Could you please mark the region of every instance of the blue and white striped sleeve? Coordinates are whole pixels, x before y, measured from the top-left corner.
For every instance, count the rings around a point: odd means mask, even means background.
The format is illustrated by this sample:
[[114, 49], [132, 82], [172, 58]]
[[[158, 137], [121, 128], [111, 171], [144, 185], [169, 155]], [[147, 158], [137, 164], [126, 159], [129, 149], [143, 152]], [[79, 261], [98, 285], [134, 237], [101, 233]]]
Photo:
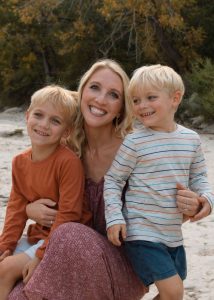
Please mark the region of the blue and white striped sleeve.
[[105, 215], [107, 228], [113, 225], [118, 224], [126, 224], [122, 213], [122, 203], [121, 198], [123, 189], [128, 178], [132, 171], [135, 167], [137, 158], [137, 153], [135, 149], [135, 146], [131, 138], [126, 137], [117, 153], [117, 154], [110, 168], [105, 177], [104, 190], [105, 211]]

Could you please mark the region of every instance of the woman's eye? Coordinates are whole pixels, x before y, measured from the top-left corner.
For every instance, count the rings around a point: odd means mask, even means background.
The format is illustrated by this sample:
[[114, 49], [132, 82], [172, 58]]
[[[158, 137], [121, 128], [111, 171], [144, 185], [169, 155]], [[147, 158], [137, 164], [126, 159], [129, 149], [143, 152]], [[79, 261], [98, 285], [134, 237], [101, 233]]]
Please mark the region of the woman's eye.
[[93, 83], [90, 87], [90, 89], [97, 90], [99, 88], [98, 85], [94, 84]]
[[111, 97], [115, 99], [119, 99], [119, 95], [115, 92], [110, 92]]

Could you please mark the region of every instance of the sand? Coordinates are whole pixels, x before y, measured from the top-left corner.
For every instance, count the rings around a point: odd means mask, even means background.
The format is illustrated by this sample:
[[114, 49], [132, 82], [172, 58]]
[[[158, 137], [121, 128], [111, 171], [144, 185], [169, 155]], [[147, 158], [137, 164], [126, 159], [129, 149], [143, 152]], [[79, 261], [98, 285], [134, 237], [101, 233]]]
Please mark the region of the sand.
[[[188, 222], [183, 225], [184, 243], [186, 248], [188, 265], [188, 276], [184, 283], [185, 287], [185, 295], [184, 300], [214, 300], [214, 213], [208, 217], [195, 223], [190, 223]], [[12, 157], [30, 145], [30, 143], [26, 133], [25, 124], [24, 113], [14, 110], [2, 113], [0, 113], [0, 229], [1, 231], [5, 213], [5, 206], [10, 192], [11, 182], [11, 165]], [[214, 135], [204, 134], [200, 134], [207, 164], [209, 181], [214, 191]], [[143, 299], [148, 300], [152, 299], [156, 293], [156, 288], [152, 286], [149, 293]], [[23, 135], [13, 135], [15, 129], [23, 129]]]

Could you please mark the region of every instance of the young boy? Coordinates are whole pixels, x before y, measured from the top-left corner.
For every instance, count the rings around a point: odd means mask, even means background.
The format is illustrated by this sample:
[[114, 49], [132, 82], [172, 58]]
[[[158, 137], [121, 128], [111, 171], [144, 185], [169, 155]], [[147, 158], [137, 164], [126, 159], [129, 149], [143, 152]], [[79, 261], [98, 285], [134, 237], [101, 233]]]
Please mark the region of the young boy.
[[[148, 286], [154, 282], [158, 288], [159, 294], [155, 299], [174, 300], [183, 300], [183, 281], [186, 276], [186, 260], [181, 229], [183, 218], [176, 205], [176, 185], [178, 181], [208, 200], [212, 209], [214, 201], [214, 196], [208, 184], [204, 156], [202, 152], [200, 139], [197, 133], [174, 122], [174, 116], [184, 93], [184, 86], [181, 77], [170, 67], [158, 65], [142, 67], [136, 70], [130, 82], [129, 90], [133, 105], [134, 114], [137, 119], [136, 130], [132, 133], [127, 135], [110, 169], [105, 177], [104, 195], [105, 201], [105, 210], [108, 239], [117, 246], [121, 245], [121, 238], [125, 240], [125, 248], [136, 272], [142, 280], [144, 284]], [[128, 186], [125, 196], [125, 204], [121, 203], [121, 193], [127, 179]]]
[[[32, 273], [43, 257], [50, 235], [60, 224], [71, 221], [79, 222], [82, 216], [82, 210], [84, 186], [84, 174], [82, 165], [80, 159], [71, 150], [61, 143], [62, 139], [65, 140], [71, 132], [76, 116], [77, 104], [75, 99], [70, 91], [58, 86], [47, 86], [37, 91], [32, 95], [31, 102], [26, 114], [27, 129], [31, 142], [31, 148], [18, 155], [13, 159], [12, 170], [12, 188], [7, 208], [4, 227], [0, 240], [0, 295], [1, 300], [6, 300], [10, 291], [13, 287], [15, 283], [22, 275], [24, 268], [24, 282], [28, 281]], [[17, 243], [22, 235], [27, 219], [25, 208], [27, 204], [41, 198], [48, 198], [56, 202], [58, 211], [54, 222], [50, 228], [42, 226], [36, 223], [29, 226], [27, 234], [27, 241], [21, 239], [17, 247]], [[7, 255], [14, 253], [13, 257]]]

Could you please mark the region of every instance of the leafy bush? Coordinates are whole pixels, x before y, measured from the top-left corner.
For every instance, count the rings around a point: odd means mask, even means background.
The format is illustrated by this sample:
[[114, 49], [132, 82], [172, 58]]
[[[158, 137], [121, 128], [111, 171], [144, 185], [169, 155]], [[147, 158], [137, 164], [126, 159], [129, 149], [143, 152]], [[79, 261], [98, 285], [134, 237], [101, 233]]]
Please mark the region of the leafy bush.
[[191, 73], [187, 74], [185, 79], [188, 87], [188, 92], [187, 99], [184, 104], [185, 106], [192, 115], [193, 116], [203, 115], [207, 121], [213, 120], [214, 116], [214, 64], [208, 58], [201, 63], [193, 64]]

